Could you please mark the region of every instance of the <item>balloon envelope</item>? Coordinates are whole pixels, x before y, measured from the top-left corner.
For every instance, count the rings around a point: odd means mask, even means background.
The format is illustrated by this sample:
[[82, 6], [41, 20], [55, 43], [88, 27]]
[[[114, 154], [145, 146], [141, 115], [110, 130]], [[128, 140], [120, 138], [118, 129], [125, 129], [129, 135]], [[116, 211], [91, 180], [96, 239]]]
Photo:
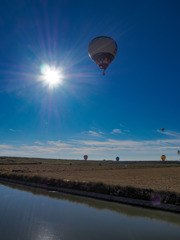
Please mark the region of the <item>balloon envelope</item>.
[[84, 160], [87, 160], [88, 158], [88, 156], [86, 155], [84, 155]]
[[166, 160], [166, 156], [165, 155], [161, 155], [161, 160], [164, 161]]
[[88, 50], [90, 58], [102, 69], [106, 70], [109, 65], [113, 60], [115, 57], [117, 53], [117, 45], [115, 41], [111, 38], [106, 36], [99, 36], [101, 37], [97, 37], [92, 40], [89, 45]]

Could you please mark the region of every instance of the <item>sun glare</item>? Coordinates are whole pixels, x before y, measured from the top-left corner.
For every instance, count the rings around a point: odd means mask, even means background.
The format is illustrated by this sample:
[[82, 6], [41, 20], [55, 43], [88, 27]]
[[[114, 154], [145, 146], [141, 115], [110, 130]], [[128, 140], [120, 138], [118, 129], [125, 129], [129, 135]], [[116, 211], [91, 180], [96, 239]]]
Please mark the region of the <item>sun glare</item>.
[[41, 71], [42, 75], [41, 76], [41, 80], [46, 83], [49, 87], [53, 88], [59, 86], [57, 85], [62, 84], [62, 81], [63, 77], [62, 73], [59, 68], [57, 68], [54, 66], [50, 66], [47, 64], [43, 64], [41, 67]]

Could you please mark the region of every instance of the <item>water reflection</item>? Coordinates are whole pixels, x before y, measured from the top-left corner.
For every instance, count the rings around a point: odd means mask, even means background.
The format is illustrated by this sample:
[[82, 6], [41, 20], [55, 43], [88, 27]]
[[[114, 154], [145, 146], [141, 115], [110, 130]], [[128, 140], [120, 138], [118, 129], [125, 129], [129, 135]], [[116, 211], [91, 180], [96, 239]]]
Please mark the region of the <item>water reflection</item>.
[[[99, 210], [107, 210], [128, 216], [134, 217], [139, 218], [137, 217], [146, 218], [162, 221], [169, 223], [176, 224], [180, 226], [180, 214], [179, 214], [157, 210], [149, 209], [127, 205], [123, 204], [110, 202], [101, 200], [98, 200], [90, 198], [73, 195], [69, 194], [61, 193], [54, 191], [49, 191], [42, 189], [27, 186], [18, 184], [1, 182], [2, 185], [15, 189], [17, 189], [23, 191], [28, 192], [36, 196], [43, 196], [54, 199], [67, 201], [72, 203], [81, 204], [88, 206], [89, 208], [93, 208]], [[52, 238], [47, 238], [50, 239]]]

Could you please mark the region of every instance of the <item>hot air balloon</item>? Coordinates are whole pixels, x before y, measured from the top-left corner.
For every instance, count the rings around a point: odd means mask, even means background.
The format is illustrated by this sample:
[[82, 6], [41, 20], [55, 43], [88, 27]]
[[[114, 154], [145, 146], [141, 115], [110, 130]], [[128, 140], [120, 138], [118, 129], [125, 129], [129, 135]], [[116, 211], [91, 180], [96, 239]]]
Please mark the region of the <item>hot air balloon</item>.
[[177, 152], [179, 160], [180, 160], [180, 150], [177, 151]]
[[84, 155], [84, 160], [87, 160], [88, 159], [88, 155]]
[[163, 133], [165, 129], [163, 128], [161, 128], [161, 130]]
[[103, 72], [103, 76], [105, 75], [105, 71], [115, 57], [117, 53], [117, 45], [115, 41], [111, 38], [106, 36], [101, 36], [93, 39], [90, 43], [88, 48], [88, 52], [90, 57], [100, 68], [104, 70]]
[[119, 161], [121, 159], [118, 157], [116, 157], [116, 161]]
[[161, 160], [164, 161], [166, 160], [166, 156], [165, 155], [161, 155]]

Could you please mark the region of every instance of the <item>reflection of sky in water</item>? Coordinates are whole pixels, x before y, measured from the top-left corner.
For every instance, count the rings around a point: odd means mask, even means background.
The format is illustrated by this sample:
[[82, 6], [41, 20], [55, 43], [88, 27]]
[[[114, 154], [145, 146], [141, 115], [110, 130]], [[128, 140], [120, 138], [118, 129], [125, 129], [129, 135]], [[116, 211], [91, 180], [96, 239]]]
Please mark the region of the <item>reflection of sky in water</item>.
[[47, 224], [43, 222], [41, 223], [39, 223], [38, 226], [37, 233], [36, 231], [34, 240], [52, 240], [59, 239], [59, 238], [55, 236], [53, 229], [51, 229], [50, 224]]
[[[59, 200], [39, 195], [34, 195], [30, 193], [9, 188], [0, 185], [1, 196], [0, 199], [0, 231], [4, 239], [10, 239], [43, 240], [59, 239], [66, 240], [82, 240], [80, 239], [92, 240], [101, 239], [106, 240], [111, 239], [116, 240], [123, 239], [144, 239], [148, 240], [157, 239], [168, 239], [179, 240], [180, 232], [180, 225], [170, 224], [167, 222], [157, 221], [152, 218], [131, 216], [129, 211], [128, 215], [115, 212], [105, 209], [97, 210], [96, 208], [90, 207], [84, 204], [76, 203], [60, 199]], [[171, 213], [161, 212], [164, 216], [165, 220], [168, 215], [176, 217], [178, 215]], [[107, 203], [103, 201], [91, 200], [103, 204]], [[132, 207], [128, 209], [136, 210], [141, 208]], [[147, 213], [152, 210], [147, 209]], [[123, 205], [119, 205], [120, 209]]]

